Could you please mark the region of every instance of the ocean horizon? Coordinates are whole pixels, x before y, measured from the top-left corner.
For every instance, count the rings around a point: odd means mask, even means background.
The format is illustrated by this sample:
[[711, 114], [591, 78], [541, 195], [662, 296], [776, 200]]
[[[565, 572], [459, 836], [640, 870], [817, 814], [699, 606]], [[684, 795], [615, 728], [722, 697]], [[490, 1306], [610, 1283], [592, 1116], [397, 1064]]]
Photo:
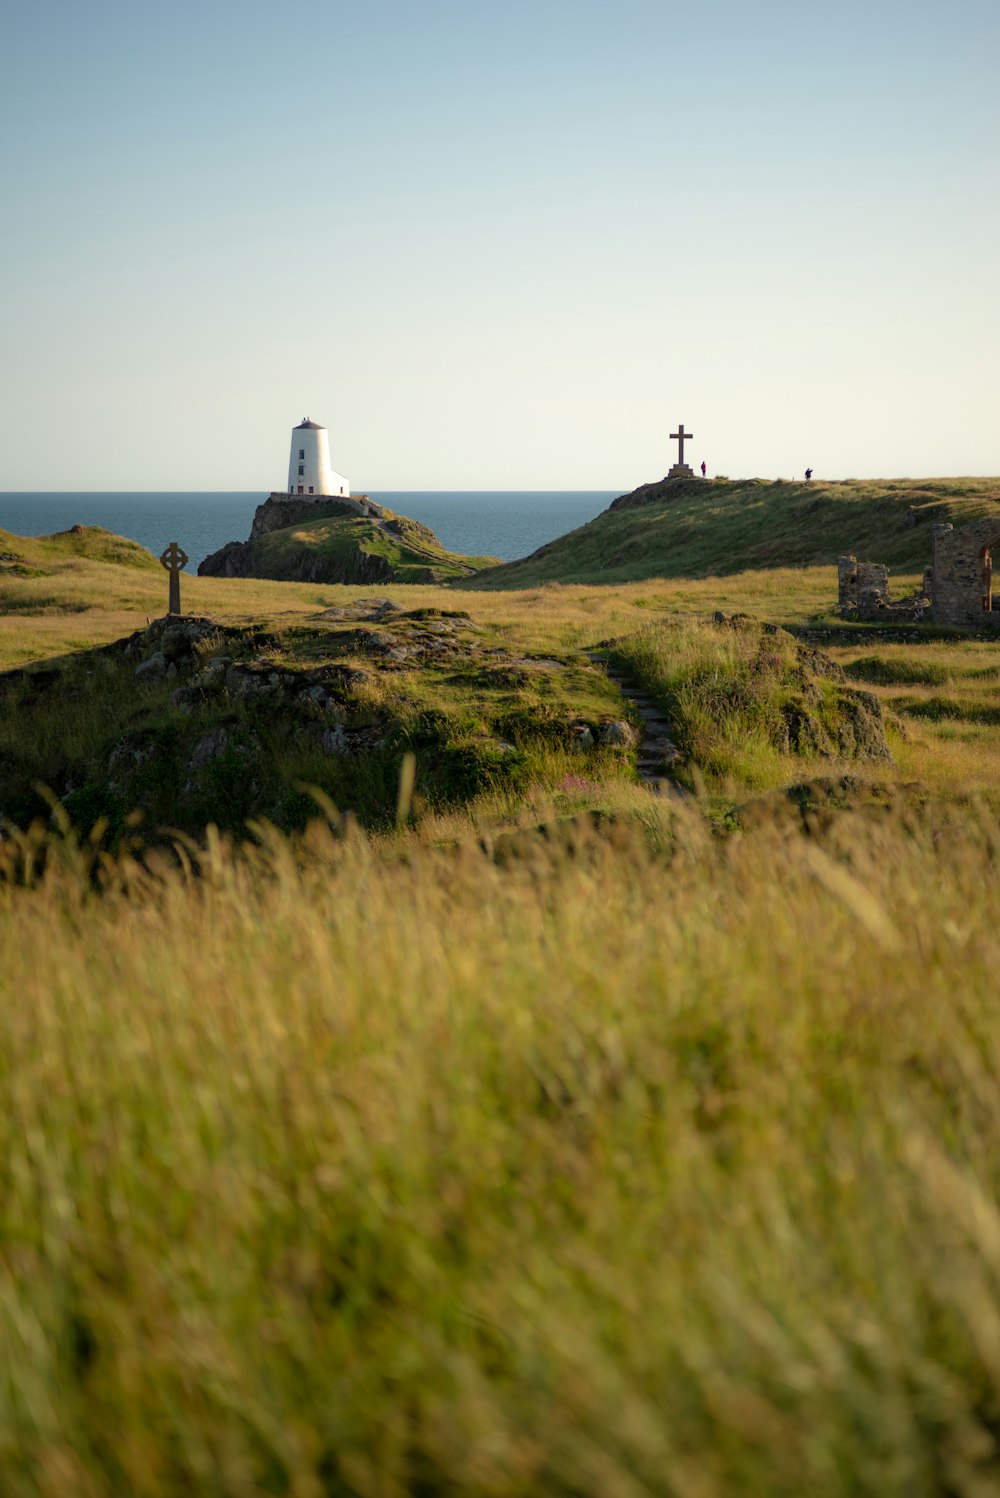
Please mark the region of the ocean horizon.
[[[99, 526], [138, 542], [156, 555], [174, 539], [188, 552], [192, 572], [205, 557], [230, 541], [246, 541], [255, 510], [268, 496], [260, 491], [75, 491], [27, 492], [0, 492], [0, 530], [27, 536], [48, 535], [78, 524]], [[445, 547], [456, 552], [513, 561], [594, 518], [623, 490], [579, 491], [370, 491], [369, 498], [430, 527]]]

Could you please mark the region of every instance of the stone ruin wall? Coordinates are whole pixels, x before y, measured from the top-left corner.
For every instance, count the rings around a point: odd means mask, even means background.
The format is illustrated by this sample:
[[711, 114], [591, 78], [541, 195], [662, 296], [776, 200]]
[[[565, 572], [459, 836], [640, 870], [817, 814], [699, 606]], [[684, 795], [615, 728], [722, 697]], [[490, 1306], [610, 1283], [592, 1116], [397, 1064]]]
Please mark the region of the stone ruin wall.
[[880, 604], [884, 606], [889, 603], [889, 568], [885, 565], [858, 561], [854, 555], [840, 557], [838, 561], [838, 595], [839, 611], [842, 617], [872, 617], [876, 615]]
[[838, 604], [841, 617], [868, 622], [892, 620], [910, 622], [926, 618], [930, 608], [930, 600], [926, 590], [927, 576], [925, 571], [924, 588], [921, 592], [896, 600], [891, 599], [889, 589], [889, 567], [883, 564], [859, 561], [852, 555], [838, 558]]
[[[990, 591], [990, 567], [983, 554], [1000, 547], [1000, 518], [987, 517], [956, 529], [950, 524], [941, 524], [934, 527], [932, 564], [924, 568], [920, 593], [894, 601], [889, 594], [889, 568], [882, 564], [858, 561], [853, 555], [838, 558], [838, 604], [841, 617], [869, 622], [903, 620], [916, 622], [930, 618], [935, 624], [967, 628], [1000, 628], [1000, 577], [997, 583], [995, 604]], [[988, 597], [991, 607], [984, 606]]]
[[939, 525], [934, 528], [932, 574], [933, 620], [937, 624], [965, 627], [981, 627], [1000, 628], [1000, 578], [997, 583], [997, 597], [988, 611], [983, 605], [988, 592], [987, 568], [983, 552], [1000, 546], [1000, 519], [987, 517], [956, 529], [950, 524]]

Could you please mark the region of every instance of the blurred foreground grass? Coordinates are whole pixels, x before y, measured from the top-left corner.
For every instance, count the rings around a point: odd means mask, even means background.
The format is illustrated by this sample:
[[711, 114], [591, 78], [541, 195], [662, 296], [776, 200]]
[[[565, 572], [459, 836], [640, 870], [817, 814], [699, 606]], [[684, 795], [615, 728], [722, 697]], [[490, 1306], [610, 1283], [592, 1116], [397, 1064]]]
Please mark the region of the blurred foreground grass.
[[0, 1493], [15, 1495], [486, 1495], [989, 1494], [1000, 1486], [1000, 895], [996, 825], [976, 804], [817, 817], [807, 838], [779, 818], [750, 836], [718, 841], [695, 810], [645, 798], [642, 813], [548, 839], [515, 831], [485, 849], [452, 817], [450, 847], [430, 846], [427, 833], [341, 840], [322, 822], [297, 844], [266, 831], [238, 855], [220, 841], [150, 865], [96, 858], [41, 830], [4, 844], [0, 904]]

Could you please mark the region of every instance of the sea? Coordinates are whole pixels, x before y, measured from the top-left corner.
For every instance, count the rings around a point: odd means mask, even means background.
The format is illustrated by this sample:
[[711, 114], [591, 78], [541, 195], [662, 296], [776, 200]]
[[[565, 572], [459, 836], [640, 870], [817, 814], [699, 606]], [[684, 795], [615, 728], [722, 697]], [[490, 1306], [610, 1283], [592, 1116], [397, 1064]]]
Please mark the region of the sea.
[[[264, 492], [102, 492], [0, 493], [0, 530], [26, 536], [48, 535], [78, 524], [99, 526], [136, 541], [157, 555], [175, 539], [188, 554], [191, 572], [209, 554], [228, 542], [247, 540], [255, 508], [268, 497]], [[371, 499], [430, 527], [448, 550], [511, 561], [528, 555], [539, 547], [594, 518], [623, 490], [577, 491], [370, 491]]]

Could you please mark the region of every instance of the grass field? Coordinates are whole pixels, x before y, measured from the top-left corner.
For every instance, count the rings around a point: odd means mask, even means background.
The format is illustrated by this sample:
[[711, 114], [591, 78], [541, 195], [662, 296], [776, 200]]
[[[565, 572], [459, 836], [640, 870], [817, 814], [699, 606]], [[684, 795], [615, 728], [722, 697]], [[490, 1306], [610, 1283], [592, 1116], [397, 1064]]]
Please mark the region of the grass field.
[[[804, 618], [833, 619], [836, 602], [836, 576], [832, 568], [786, 568], [677, 581], [656, 578], [620, 585], [565, 585], [555, 581], [513, 592], [475, 592], [450, 586], [446, 592], [432, 585], [379, 585], [378, 595], [408, 606], [466, 609], [477, 622], [504, 629], [514, 644], [536, 649], [585, 646], [632, 629], [661, 613], [701, 617], [717, 608], [730, 612], [741, 608], [784, 625]], [[166, 575], [139, 546], [134, 567], [79, 555], [80, 540], [19, 538], [0, 531], [0, 552], [17, 557], [28, 575], [0, 562], [0, 671], [119, 638], [165, 612], [167, 592]], [[186, 612], [208, 614], [224, 623], [293, 621], [365, 595], [360, 587], [183, 576], [182, 605]]]
[[863, 649], [835, 646], [830, 652], [852, 679], [874, 691], [899, 722], [894, 749], [901, 774], [917, 776], [940, 792], [973, 787], [983, 792], [1000, 785], [1000, 764], [997, 759], [1000, 731], [1000, 650], [991, 642], [955, 640], [911, 645], [871, 643]]
[[[16, 1497], [399, 1498], [463, 1493], [492, 1498], [729, 1498], [729, 1494], [983, 1498], [1000, 1490], [1000, 835], [1000, 655], [995, 644], [919, 631], [904, 644], [873, 629], [834, 630], [835, 569], [816, 566], [609, 586], [542, 584], [517, 592], [381, 587], [410, 617], [400, 637], [422, 639], [449, 609], [468, 656], [445, 667], [410, 660], [363, 683], [373, 709], [466, 716], [471, 740], [498, 706], [492, 651], [530, 662], [500, 690], [531, 710], [627, 718], [631, 709], [591, 657], [619, 659], [687, 731], [688, 799], [651, 796], [620, 753], [581, 759], [550, 745], [511, 780], [395, 815], [396, 779], [383, 788], [391, 811], [367, 836], [321, 801], [306, 832], [288, 837], [262, 822], [240, 843], [214, 831], [151, 847], [75, 838], [60, 808], [0, 840], [0, 1489]], [[133, 631], [163, 611], [165, 576], [93, 534], [35, 543], [1, 535], [0, 666], [64, 670], [54, 705], [21, 677], [0, 716], [0, 765], [124, 732], [137, 709], [131, 666], [111, 662], [75, 697], [82, 652]], [[235, 628], [264, 628], [277, 666], [308, 668], [359, 588], [184, 578], [184, 606]], [[849, 692], [875, 695], [887, 720], [892, 761], [788, 753], [780, 725], [806, 692], [833, 742]], [[793, 639], [708, 623], [715, 609], [820, 631], [845, 681], [807, 676]], [[162, 683], [138, 705], [166, 730], [185, 733]]]

